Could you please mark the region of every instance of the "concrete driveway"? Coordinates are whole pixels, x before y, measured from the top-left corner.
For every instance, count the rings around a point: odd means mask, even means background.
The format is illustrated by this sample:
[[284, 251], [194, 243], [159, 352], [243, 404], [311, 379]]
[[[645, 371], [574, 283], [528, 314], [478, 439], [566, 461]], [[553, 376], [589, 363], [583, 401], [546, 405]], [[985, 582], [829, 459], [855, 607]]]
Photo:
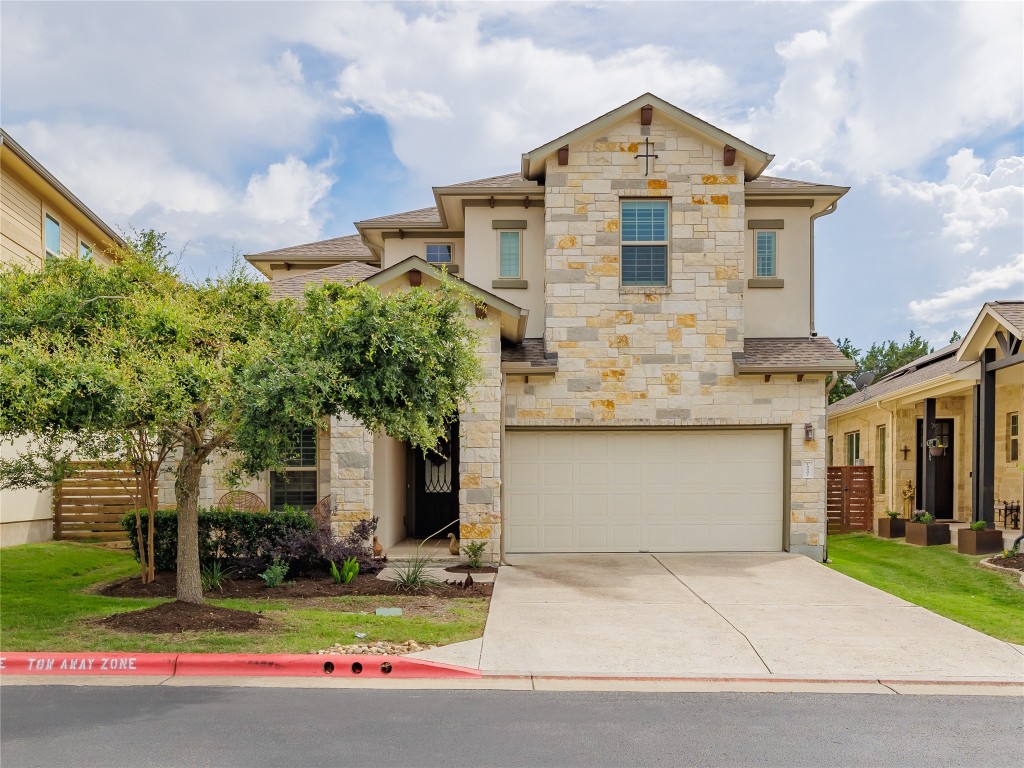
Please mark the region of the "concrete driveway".
[[479, 658], [479, 667], [487, 672], [652, 677], [756, 676], [891, 679], [1024, 679], [1024, 651], [837, 573], [801, 555], [778, 554], [569, 555], [510, 556], [511, 566], [499, 570]]

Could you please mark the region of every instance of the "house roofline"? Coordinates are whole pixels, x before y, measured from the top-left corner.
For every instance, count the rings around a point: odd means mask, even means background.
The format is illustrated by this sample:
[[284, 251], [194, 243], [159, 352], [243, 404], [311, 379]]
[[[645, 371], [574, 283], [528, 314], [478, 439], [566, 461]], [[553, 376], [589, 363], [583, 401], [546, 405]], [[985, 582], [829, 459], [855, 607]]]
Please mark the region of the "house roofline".
[[72, 204], [92, 223], [112, 240], [112, 244], [126, 248], [126, 244], [121, 236], [117, 233], [75, 195], [48, 170], [4, 130], [0, 127], [0, 146], [9, 148], [13, 154]]
[[467, 281], [456, 278], [419, 257], [413, 255], [362, 280], [369, 285], [379, 286], [415, 270], [426, 274], [439, 281], [446, 279], [458, 279], [459, 283], [467, 288], [472, 295], [487, 305], [492, 307], [516, 320], [516, 331], [512, 341], [521, 342], [525, 336], [529, 311]]
[[556, 152], [560, 147], [594, 133], [619, 121], [625, 115], [647, 105], [654, 107], [668, 117], [717, 142], [735, 147], [738, 153], [754, 161], [756, 170], [752, 169], [748, 175], [748, 180], [756, 178], [768, 167], [774, 156], [745, 142], [740, 139], [648, 92], [551, 141], [522, 155], [522, 176], [528, 179], [540, 178], [544, 172], [544, 167], [533, 168], [535, 164]]

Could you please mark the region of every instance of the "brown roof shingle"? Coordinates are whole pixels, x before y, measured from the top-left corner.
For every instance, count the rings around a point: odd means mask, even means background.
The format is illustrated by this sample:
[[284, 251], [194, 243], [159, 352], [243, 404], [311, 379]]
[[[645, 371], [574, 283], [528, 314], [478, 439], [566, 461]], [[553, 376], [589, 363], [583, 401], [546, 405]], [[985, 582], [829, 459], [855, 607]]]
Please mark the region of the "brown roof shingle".
[[397, 223], [422, 224], [425, 225], [440, 225], [441, 223], [437, 207], [430, 207], [399, 213], [391, 214], [379, 217], [368, 219], [358, 222], [358, 225], [390, 224]]
[[909, 364], [888, 374], [871, 385], [827, 407], [827, 414], [831, 416], [848, 411], [874, 399], [960, 371], [974, 364], [974, 361], [957, 361], [956, 352], [960, 345], [958, 342], [916, 360]]
[[1018, 331], [1024, 332], [1024, 301], [994, 301], [987, 304], [998, 314], [1008, 322], [1015, 326]]
[[524, 179], [520, 172], [512, 173], [475, 180], [446, 185], [446, 187], [452, 188], [457, 187], [491, 187], [498, 188], [521, 187], [541, 187], [536, 181]]
[[745, 190], [749, 192], [766, 191], [773, 191], [778, 192], [791, 191], [795, 192], [806, 191], [810, 193], [823, 188], [830, 190], [843, 190], [847, 187], [837, 186], [764, 175], [745, 183]]
[[362, 262], [352, 261], [277, 279], [270, 283], [272, 299], [292, 298], [301, 299], [307, 286], [317, 283], [329, 282], [350, 283], [359, 282], [377, 273], [378, 269]]
[[855, 368], [854, 362], [847, 358], [828, 337], [792, 337], [746, 338], [742, 355], [737, 355], [735, 361], [740, 372], [822, 371], [826, 370], [851, 371]]
[[557, 367], [557, 353], [547, 353], [543, 338], [527, 338], [517, 344], [503, 339], [501, 345], [501, 363], [517, 363], [522, 364], [527, 363], [534, 367]]
[[360, 235], [354, 234], [336, 238], [293, 246], [275, 250], [247, 255], [247, 259], [259, 261], [269, 260], [296, 261], [375, 261], [376, 259], [372, 253], [362, 242]]

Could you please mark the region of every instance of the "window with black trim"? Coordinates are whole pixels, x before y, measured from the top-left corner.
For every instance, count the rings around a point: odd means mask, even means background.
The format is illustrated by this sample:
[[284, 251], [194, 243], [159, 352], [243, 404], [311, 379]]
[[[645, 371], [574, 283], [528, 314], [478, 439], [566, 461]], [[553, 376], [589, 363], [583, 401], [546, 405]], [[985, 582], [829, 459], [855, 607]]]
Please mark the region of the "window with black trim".
[[272, 510], [278, 511], [288, 506], [310, 509], [318, 502], [317, 452], [317, 430], [313, 428], [304, 428], [295, 435], [292, 457], [286, 462], [286, 468], [280, 471], [271, 471], [270, 476], [270, 505]]
[[625, 287], [636, 286], [667, 286], [668, 280], [669, 200], [625, 200], [621, 201], [620, 250], [621, 285]]
[[1007, 438], [1006, 442], [1007, 452], [1007, 461], [1012, 462], [1018, 461], [1020, 457], [1019, 444], [1019, 431], [1020, 427], [1019, 420], [1019, 413], [1015, 412], [1007, 414]]

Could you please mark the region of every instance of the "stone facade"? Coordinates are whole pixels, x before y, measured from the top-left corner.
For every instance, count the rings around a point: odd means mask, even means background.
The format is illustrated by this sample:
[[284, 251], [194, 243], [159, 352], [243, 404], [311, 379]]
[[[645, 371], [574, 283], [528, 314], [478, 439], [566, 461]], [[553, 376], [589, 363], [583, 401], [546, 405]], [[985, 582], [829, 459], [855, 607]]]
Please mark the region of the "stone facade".
[[349, 533], [355, 523], [373, 517], [374, 501], [374, 487], [373, 476], [374, 466], [373, 435], [351, 417], [346, 415], [339, 417], [332, 417], [330, 423], [330, 492], [334, 500], [334, 509], [332, 525], [335, 534], [341, 536]]
[[487, 553], [493, 558], [500, 550], [501, 490], [501, 438], [502, 434], [501, 409], [500, 330], [496, 317], [477, 318], [475, 325], [479, 338], [478, 354], [483, 372], [484, 378], [472, 391], [470, 408], [460, 413], [460, 451], [459, 462], [460, 488], [459, 492], [460, 526], [459, 538], [464, 541], [488, 540]]
[[[742, 167], [724, 167], [721, 152], [656, 117], [647, 134], [633, 117], [599, 138], [570, 145], [568, 166], [549, 166], [546, 179], [546, 343], [558, 356], [558, 374], [551, 378], [525, 380], [510, 376], [506, 386], [505, 425], [563, 427], [772, 425], [790, 429], [789, 549], [821, 558], [824, 540], [825, 459], [822, 447], [826, 432], [823, 377], [778, 376], [771, 379], [735, 375], [734, 354], [743, 352], [745, 207]], [[651, 197], [669, 199], [671, 214], [669, 286], [639, 289], [620, 286], [619, 252], [620, 200]], [[648, 137], [658, 158], [645, 178], [643, 160], [634, 158]], [[804, 423], [813, 424], [814, 440], [804, 441]], [[812, 477], [804, 478], [804, 461], [812, 462]]]

